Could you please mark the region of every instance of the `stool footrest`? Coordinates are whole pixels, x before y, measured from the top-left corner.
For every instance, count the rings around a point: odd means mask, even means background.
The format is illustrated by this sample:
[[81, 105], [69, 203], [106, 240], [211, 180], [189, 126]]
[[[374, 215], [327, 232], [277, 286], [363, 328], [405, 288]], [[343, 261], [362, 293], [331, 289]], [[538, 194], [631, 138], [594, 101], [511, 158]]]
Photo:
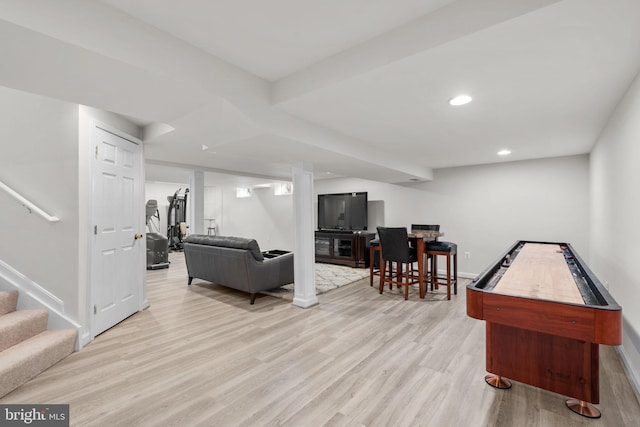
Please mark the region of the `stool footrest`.
[[[451, 300], [451, 286], [454, 290], [454, 295], [457, 295], [457, 247], [455, 244], [451, 244], [449, 251], [434, 251], [428, 250], [426, 251], [427, 259], [431, 261], [431, 267], [428, 276], [427, 282], [430, 286], [431, 290], [437, 289], [441, 286], [447, 286], [447, 299]], [[438, 274], [437, 267], [437, 256], [442, 256], [446, 257], [446, 275]]]

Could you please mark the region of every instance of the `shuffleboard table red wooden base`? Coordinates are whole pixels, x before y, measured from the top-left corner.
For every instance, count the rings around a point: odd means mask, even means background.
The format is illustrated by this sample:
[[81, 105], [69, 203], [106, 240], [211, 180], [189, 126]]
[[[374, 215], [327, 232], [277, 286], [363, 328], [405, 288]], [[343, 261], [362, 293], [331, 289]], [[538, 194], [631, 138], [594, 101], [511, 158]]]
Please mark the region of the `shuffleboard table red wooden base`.
[[580, 415], [595, 418], [600, 417], [600, 411], [592, 405], [599, 403], [599, 344], [620, 345], [622, 340], [622, 310], [569, 244], [559, 243], [518, 241], [492, 265], [467, 286], [467, 314], [471, 317], [486, 321], [486, 370], [492, 374], [485, 378], [488, 384], [498, 388], [511, 388], [510, 379], [571, 397], [566, 403], [569, 408]]

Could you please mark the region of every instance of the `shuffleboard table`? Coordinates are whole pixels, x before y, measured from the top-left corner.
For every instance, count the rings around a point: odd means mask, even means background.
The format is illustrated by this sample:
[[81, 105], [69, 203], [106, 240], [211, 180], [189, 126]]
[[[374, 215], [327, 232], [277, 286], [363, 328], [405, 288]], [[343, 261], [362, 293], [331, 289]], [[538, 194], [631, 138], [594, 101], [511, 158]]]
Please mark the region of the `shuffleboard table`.
[[622, 341], [622, 309], [568, 243], [517, 241], [494, 263], [467, 286], [467, 313], [470, 317], [486, 321], [486, 370], [491, 374], [484, 377], [487, 383], [498, 388], [511, 388], [510, 379], [571, 397], [565, 404], [574, 412], [592, 418], [600, 417], [600, 411], [591, 404], [599, 404], [599, 345], [620, 345]]

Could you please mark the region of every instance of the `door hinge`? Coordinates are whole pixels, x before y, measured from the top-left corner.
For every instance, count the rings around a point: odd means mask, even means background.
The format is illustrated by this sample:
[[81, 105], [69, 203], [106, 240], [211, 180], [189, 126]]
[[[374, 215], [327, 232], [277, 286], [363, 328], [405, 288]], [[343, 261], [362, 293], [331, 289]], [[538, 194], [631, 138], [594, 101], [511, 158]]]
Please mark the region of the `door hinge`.
[[95, 157], [97, 160], [98, 156], [99, 147], [97, 144], [95, 147]]
[[97, 313], [97, 307], [98, 306], [94, 305], [93, 308], [94, 315], [98, 314]]
[[97, 235], [97, 225], [94, 225], [94, 235]]

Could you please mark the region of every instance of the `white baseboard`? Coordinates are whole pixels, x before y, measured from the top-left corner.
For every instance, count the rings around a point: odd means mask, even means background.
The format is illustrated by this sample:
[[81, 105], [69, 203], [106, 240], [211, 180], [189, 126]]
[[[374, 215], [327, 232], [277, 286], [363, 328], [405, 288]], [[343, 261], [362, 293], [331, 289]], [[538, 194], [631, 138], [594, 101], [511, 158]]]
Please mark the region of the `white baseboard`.
[[639, 402], [640, 402], [640, 335], [629, 323], [623, 315], [623, 345], [616, 347], [616, 351], [620, 357], [621, 362], [630, 383]]
[[302, 308], [307, 308], [312, 307], [316, 305], [318, 305], [318, 301], [317, 296], [314, 295], [312, 298], [307, 299], [296, 297], [295, 296], [292, 302], [293, 305]]
[[458, 277], [466, 278], [470, 279], [474, 279], [479, 275], [476, 273], [471, 273], [459, 272], [458, 275]]
[[[28, 309], [47, 309], [49, 313], [47, 329], [77, 329], [79, 338], [83, 327], [65, 315], [64, 302], [41, 286], [36, 283], [0, 259], [0, 290], [17, 290], [19, 294], [17, 308], [21, 310]], [[81, 339], [76, 339], [76, 350], [82, 349]]]
[[80, 335], [79, 336], [78, 342], [76, 350], [78, 351], [79, 350], [91, 342], [93, 338], [92, 337], [90, 331], [86, 331]]
[[[458, 272], [457, 275], [458, 277], [471, 279], [475, 279], [478, 275], [477, 273]], [[446, 269], [438, 269], [438, 276], [442, 276], [446, 275]]]

